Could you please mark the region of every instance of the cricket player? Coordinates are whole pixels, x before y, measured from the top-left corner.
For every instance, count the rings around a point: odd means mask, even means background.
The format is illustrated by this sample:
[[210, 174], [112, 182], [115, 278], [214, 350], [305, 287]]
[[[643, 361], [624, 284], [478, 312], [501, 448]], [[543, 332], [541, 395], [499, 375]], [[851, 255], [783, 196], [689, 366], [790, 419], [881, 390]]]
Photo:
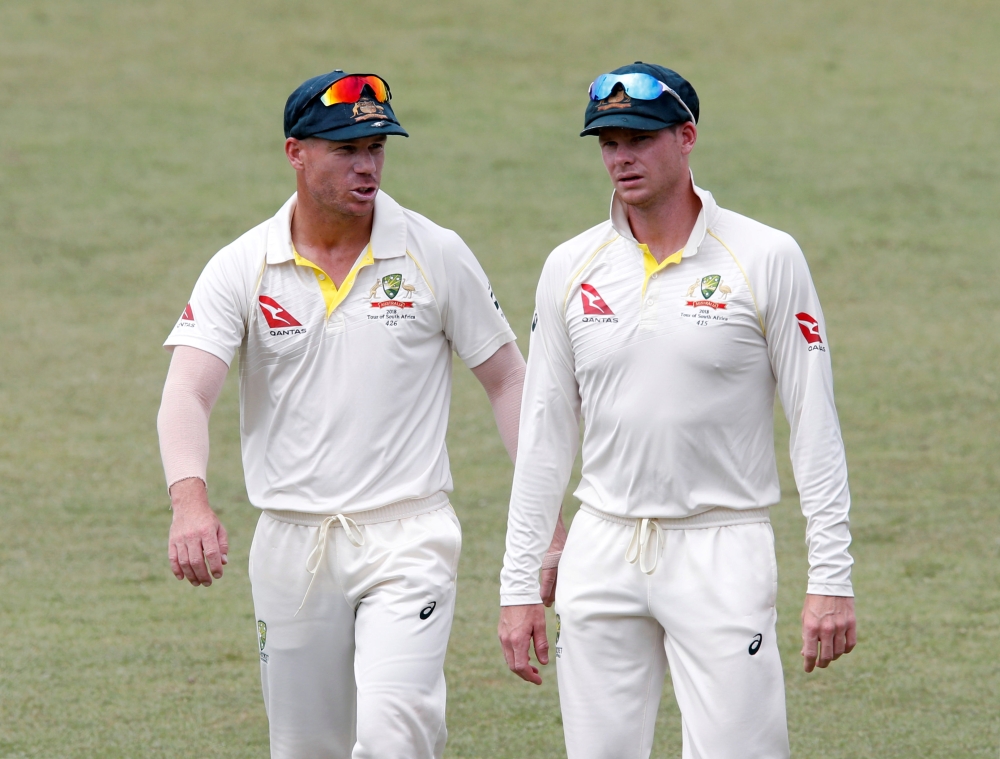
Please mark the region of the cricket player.
[[446, 739], [443, 663], [454, 610], [461, 531], [448, 497], [452, 482], [445, 445], [453, 349], [485, 386], [508, 454], [514, 458], [524, 362], [482, 268], [459, 236], [402, 207], [379, 189], [388, 134], [407, 136], [391, 109], [389, 85], [377, 75], [337, 71], [310, 79], [290, 94], [284, 111], [285, 153], [296, 175], [297, 191], [275, 215], [218, 252], [207, 265], [165, 346], [173, 352], [158, 420], [162, 455], [173, 511], [168, 554], [174, 575], [198, 587], [221, 577], [229, 548], [225, 531], [209, 504], [206, 483], [209, 415], [235, 353], [239, 352], [242, 455], [249, 501], [262, 512], [249, 553], [264, 700], [270, 726], [271, 757], [306, 759], [440, 759]]
[[[773, 443], [773, 406], [776, 388], [791, 427], [791, 457], [807, 529], [809, 577], [802, 618], [804, 668], [823, 667], [855, 646], [846, 461], [834, 400], [829, 348], [823, 316], [804, 256], [791, 236], [718, 206], [710, 193], [694, 185], [688, 158], [696, 143], [699, 102], [693, 87], [677, 72], [638, 62], [600, 76], [591, 84], [583, 135], [596, 135], [614, 190], [609, 219], [554, 249], [544, 267], [537, 290], [502, 579], [499, 633], [509, 668], [530, 682], [542, 682], [529, 660], [529, 642], [542, 665], [549, 660], [538, 567], [559, 561], [555, 655], [568, 759], [648, 758], [665, 670], [669, 666], [682, 720], [684, 759], [777, 759], [789, 756], [782, 673], [775, 631], [776, 563], [768, 507], [781, 499]], [[582, 503], [563, 549], [550, 543], [576, 451], [583, 418], [582, 478], [575, 495]]]

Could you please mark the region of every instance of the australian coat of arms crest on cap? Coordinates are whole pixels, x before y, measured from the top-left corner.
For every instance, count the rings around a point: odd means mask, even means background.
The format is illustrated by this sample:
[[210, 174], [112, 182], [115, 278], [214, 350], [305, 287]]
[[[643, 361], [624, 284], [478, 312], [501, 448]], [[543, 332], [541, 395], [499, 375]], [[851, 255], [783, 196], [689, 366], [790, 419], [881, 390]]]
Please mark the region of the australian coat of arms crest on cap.
[[599, 103], [596, 107], [598, 111], [604, 111], [612, 109], [632, 108], [632, 102], [630, 98], [623, 88], [616, 86], [613, 92], [605, 99]]
[[354, 106], [352, 110], [352, 117], [355, 122], [383, 119], [385, 118], [385, 108], [372, 99], [360, 99]]

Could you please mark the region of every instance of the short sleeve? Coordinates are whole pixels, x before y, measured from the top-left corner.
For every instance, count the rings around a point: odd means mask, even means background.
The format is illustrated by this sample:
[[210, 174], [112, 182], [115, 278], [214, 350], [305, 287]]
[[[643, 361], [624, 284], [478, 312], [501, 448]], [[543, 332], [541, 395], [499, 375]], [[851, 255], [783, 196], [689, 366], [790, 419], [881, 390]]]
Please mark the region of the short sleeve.
[[444, 331], [454, 350], [469, 368], [474, 368], [490, 358], [500, 347], [516, 339], [483, 269], [468, 246], [455, 233], [450, 233], [444, 248], [444, 269], [446, 291], [438, 294]]
[[181, 345], [197, 348], [218, 357], [228, 365], [244, 339], [255, 278], [254, 264], [241, 249], [231, 246], [218, 252], [208, 263], [197, 281], [190, 299], [163, 346], [168, 349]]

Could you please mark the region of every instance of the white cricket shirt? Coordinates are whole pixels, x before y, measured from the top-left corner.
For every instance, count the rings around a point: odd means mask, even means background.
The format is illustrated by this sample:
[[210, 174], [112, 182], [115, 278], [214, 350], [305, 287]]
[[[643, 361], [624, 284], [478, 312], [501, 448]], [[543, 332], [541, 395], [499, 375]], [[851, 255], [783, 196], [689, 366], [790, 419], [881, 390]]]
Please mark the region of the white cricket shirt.
[[610, 220], [557, 247], [547, 259], [538, 285], [524, 392], [501, 591], [502, 605], [539, 603], [538, 570], [553, 531], [579, 442], [579, 421], [583, 419], [582, 479], [574, 495], [591, 508], [627, 518], [688, 518], [720, 506], [742, 511], [776, 504], [781, 497], [773, 443], [773, 406], [776, 386], [791, 427], [791, 458], [807, 528], [810, 593], [850, 596], [849, 495], [845, 454], [834, 399], [830, 356], [820, 306], [803, 253], [789, 235], [717, 206], [711, 194], [695, 187], [703, 206], [686, 246], [659, 264], [632, 236], [623, 203], [614, 196]]
[[325, 514], [361, 512], [406, 499], [425, 498], [453, 488], [445, 441], [450, 399], [452, 349], [470, 368], [479, 365], [503, 345], [515, 339], [479, 263], [459, 236], [404, 208], [380, 191], [376, 198], [371, 240], [340, 288], [334, 287], [326, 274], [294, 252], [289, 228], [296, 201], [294, 194], [276, 215], [215, 254], [200, 276], [189, 303], [164, 346], [188, 345], [211, 353], [229, 364], [239, 348], [242, 454], [249, 501], [258, 508]]

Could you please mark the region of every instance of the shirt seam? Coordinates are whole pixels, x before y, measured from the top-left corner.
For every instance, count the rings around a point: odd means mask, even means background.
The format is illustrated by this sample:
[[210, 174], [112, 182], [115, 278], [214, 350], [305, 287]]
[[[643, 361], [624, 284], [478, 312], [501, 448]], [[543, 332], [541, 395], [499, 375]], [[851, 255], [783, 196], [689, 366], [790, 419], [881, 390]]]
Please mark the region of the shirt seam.
[[765, 327], [750, 280], [743, 266], [731, 248], [718, 236], [709, 228], [706, 227], [706, 233], [718, 241], [728, 252], [740, 270], [748, 287], [762, 333], [765, 338], [767, 336]]
[[569, 280], [565, 291], [562, 309], [564, 317], [566, 312], [570, 293], [574, 284], [601, 251], [621, 237], [621, 235], [616, 233], [615, 237], [599, 246], [590, 257], [572, 276]]
[[444, 328], [444, 317], [439, 299], [434, 289], [430, 278], [423, 267], [418, 260], [416, 256], [406, 249], [405, 254], [415, 265], [424, 281], [427, 285], [432, 297], [433, 303], [443, 330]]

